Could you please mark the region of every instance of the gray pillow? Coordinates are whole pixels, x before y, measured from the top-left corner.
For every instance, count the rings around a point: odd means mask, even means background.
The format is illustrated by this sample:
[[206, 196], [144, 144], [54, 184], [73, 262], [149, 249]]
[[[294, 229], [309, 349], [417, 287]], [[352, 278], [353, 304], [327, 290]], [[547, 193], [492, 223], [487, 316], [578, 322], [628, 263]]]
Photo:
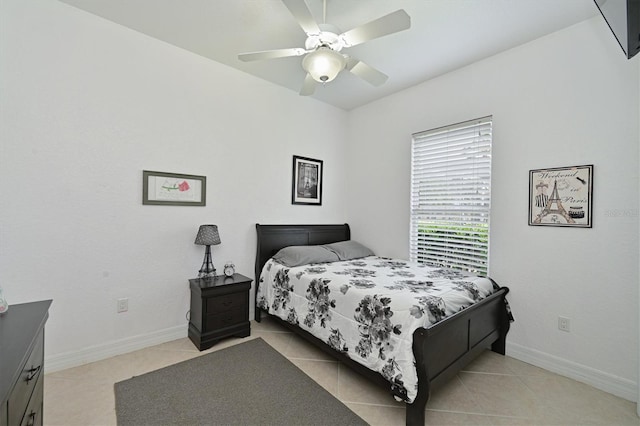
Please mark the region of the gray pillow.
[[349, 240], [345, 241], [334, 243], [324, 245], [327, 249], [333, 252], [338, 256], [339, 260], [348, 260], [360, 258], [374, 255], [373, 251], [361, 244], [353, 240]]
[[337, 254], [330, 250], [322, 246], [290, 246], [280, 249], [272, 258], [277, 261], [277, 262], [289, 267], [293, 267], [313, 263], [335, 262], [340, 260]]

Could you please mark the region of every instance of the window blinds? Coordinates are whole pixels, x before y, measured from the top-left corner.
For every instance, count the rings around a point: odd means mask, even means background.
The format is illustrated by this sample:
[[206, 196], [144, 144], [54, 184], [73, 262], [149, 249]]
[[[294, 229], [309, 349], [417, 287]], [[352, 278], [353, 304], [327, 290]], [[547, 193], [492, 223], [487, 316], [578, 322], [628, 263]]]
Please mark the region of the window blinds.
[[462, 269], [481, 275], [487, 275], [488, 263], [491, 166], [492, 118], [491, 116], [414, 134], [412, 140], [411, 215], [410, 257], [412, 261]]

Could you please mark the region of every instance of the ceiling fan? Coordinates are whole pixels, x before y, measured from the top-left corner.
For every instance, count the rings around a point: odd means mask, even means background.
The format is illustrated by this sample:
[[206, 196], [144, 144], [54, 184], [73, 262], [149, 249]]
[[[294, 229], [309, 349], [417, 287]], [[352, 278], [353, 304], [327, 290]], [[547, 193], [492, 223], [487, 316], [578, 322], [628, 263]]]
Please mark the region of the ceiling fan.
[[[343, 48], [347, 48], [384, 36], [410, 28], [410, 17], [405, 11], [401, 9], [342, 33], [335, 27], [326, 23], [318, 24], [313, 17], [304, 0], [282, 0], [307, 35], [304, 48], [290, 48], [244, 53], [238, 55], [239, 59], [246, 62], [257, 60], [272, 59], [304, 55], [302, 66], [307, 73], [299, 95], [313, 95], [317, 83], [326, 83], [335, 79], [340, 72], [345, 69], [373, 85], [378, 86], [382, 84], [387, 80], [388, 76], [363, 62], [344, 54], [340, 53]], [[326, 0], [323, 0], [323, 18], [326, 18]]]

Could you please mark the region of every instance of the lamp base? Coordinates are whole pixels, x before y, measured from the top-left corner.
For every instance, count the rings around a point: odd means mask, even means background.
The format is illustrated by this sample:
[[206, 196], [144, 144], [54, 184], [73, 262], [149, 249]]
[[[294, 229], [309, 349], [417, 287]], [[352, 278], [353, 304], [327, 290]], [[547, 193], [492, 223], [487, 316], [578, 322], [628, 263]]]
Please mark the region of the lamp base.
[[211, 271], [206, 271], [200, 270], [198, 276], [198, 278], [204, 278], [215, 277], [216, 275], [216, 270], [214, 269]]
[[210, 245], [206, 245], [205, 252], [205, 256], [200, 270], [199, 271], [198, 278], [203, 278], [214, 277], [216, 274], [216, 270], [213, 265], [211, 256]]

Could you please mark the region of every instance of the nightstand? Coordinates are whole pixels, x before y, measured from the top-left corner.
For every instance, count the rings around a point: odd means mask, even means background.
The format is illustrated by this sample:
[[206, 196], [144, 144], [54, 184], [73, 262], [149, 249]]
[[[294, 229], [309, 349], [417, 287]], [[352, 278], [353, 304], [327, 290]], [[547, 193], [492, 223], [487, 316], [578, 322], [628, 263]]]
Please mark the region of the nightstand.
[[241, 337], [246, 337], [250, 335], [249, 309], [249, 295], [252, 279], [237, 273], [230, 277], [223, 275], [207, 278], [189, 279], [191, 296], [190, 307], [190, 316], [188, 336], [199, 350], [206, 350], [223, 338], [232, 336]]

